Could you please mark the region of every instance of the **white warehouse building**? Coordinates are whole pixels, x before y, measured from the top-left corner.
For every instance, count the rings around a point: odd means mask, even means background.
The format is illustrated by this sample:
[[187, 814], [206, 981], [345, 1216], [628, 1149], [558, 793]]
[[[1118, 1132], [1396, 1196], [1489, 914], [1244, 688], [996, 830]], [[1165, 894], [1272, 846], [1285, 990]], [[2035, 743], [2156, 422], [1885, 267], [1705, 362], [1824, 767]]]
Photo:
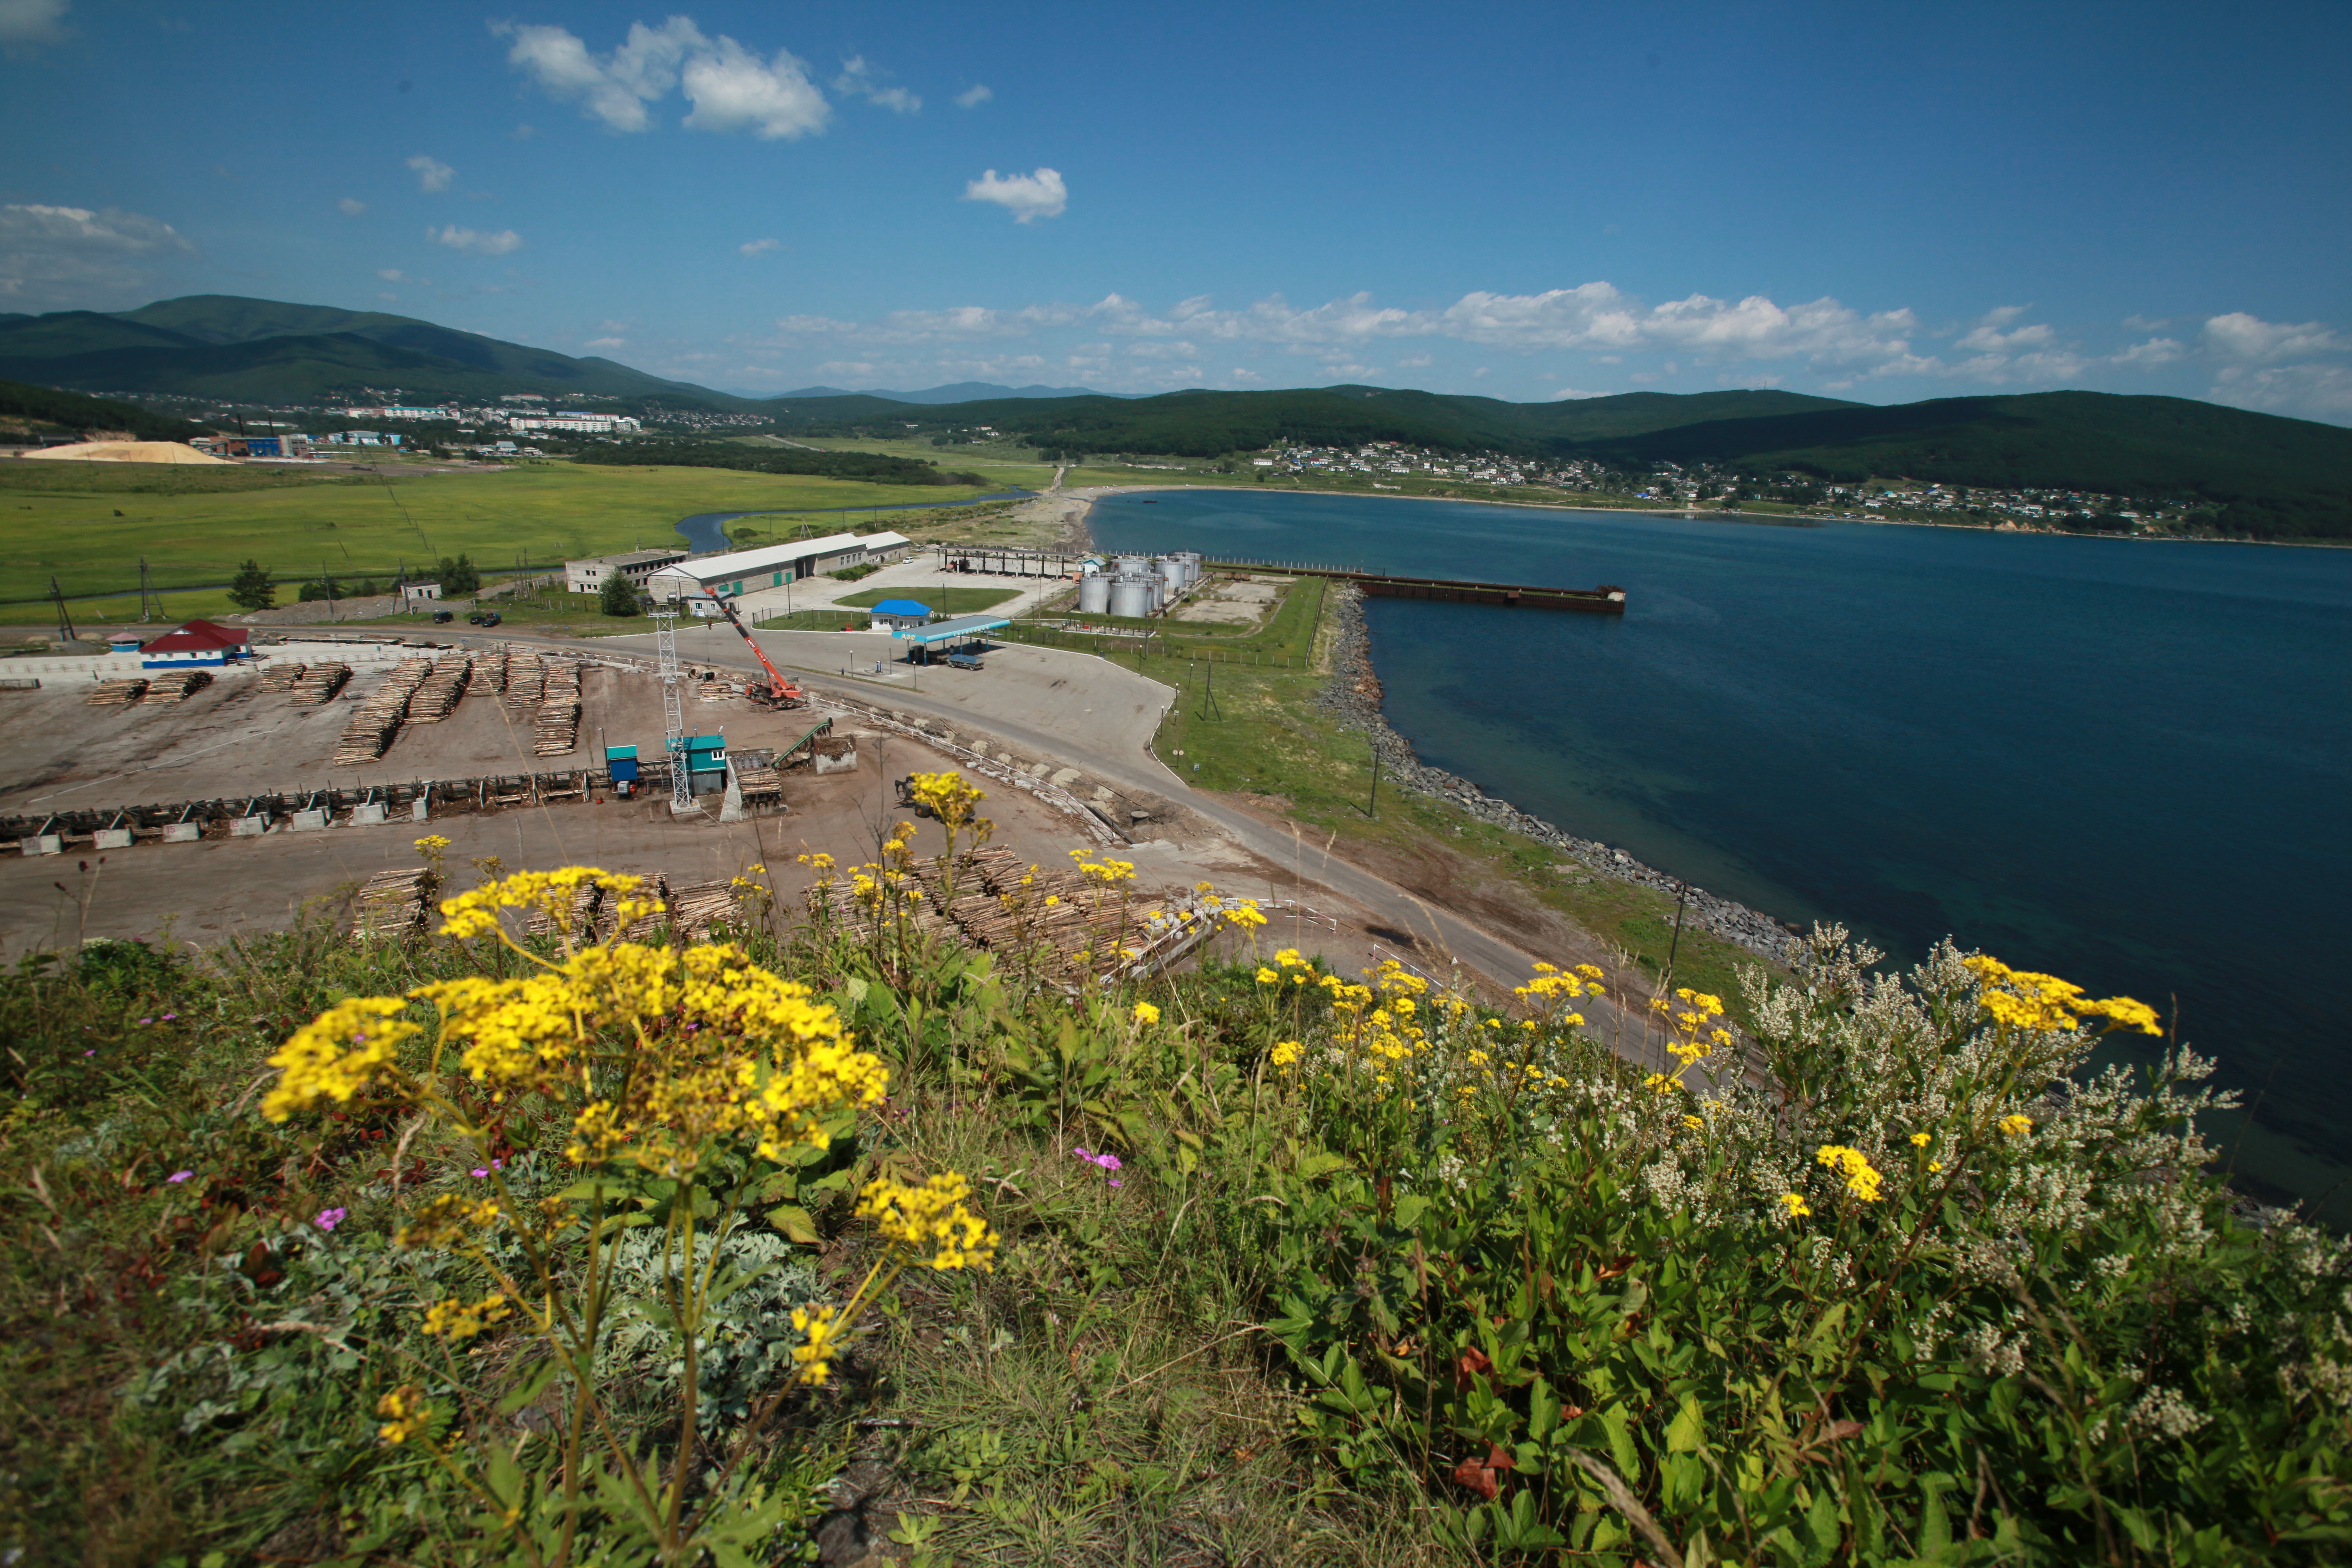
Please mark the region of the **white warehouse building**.
[[865, 563], [870, 558], [897, 559], [912, 542], [892, 532], [864, 537], [845, 533], [774, 544], [683, 561], [649, 574], [643, 581], [646, 590], [658, 600], [683, 600], [693, 614], [707, 616], [718, 615], [716, 596], [733, 597]]

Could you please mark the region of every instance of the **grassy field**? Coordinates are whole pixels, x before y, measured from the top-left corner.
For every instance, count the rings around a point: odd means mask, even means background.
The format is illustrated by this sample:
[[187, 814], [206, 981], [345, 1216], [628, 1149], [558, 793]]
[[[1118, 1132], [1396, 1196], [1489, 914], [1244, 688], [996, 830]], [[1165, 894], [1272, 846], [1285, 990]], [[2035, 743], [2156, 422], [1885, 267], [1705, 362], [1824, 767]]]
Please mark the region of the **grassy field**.
[[917, 589], [871, 589], [835, 601], [841, 605], [870, 608], [886, 599], [913, 596], [934, 611], [956, 616], [982, 612], [1020, 596], [1021, 589], [955, 586], [934, 586]]
[[[420, 464], [386, 463], [384, 476], [300, 476], [264, 470], [0, 462], [0, 617], [39, 620], [52, 574], [76, 604], [76, 616], [102, 623], [136, 617], [139, 559], [146, 558], [170, 618], [229, 611], [222, 587], [243, 559], [254, 557], [288, 583], [320, 574], [389, 577], [404, 563], [413, 569], [441, 556], [467, 552], [486, 571], [677, 542], [676, 520], [698, 512], [887, 506], [919, 498], [952, 506], [983, 491], [958, 486], [911, 495], [907, 487], [688, 468], [623, 468], [551, 463], [479, 472], [436, 471]], [[835, 512], [806, 520], [837, 529], [895, 526], [929, 513]], [[791, 532], [783, 519], [761, 520], [771, 531]]]

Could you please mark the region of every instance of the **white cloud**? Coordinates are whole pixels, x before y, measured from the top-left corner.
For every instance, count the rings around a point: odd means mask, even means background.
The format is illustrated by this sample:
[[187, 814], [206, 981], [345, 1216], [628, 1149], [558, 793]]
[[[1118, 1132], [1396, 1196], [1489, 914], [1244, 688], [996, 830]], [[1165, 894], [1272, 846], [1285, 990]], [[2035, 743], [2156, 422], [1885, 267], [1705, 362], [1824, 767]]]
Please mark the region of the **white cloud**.
[[762, 139], [792, 139], [824, 129], [831, 110], [820, 89], [809, 79], [805, 64], [783, 49], [766, 61], [729, 37], [707, 37], [689, 18], [677, 15], [656, 28], [633, 23], [625, 44], [603, 57], [591, 52], [581, 38], [558, 26], [494, 24], [494, 32], [513, 40], [507, 58], [555, 99], [582, 101], [583, 113], [620, 132], [640, 132], [653, 128], [648, 106], [681, 86], [693, 109], [681, 122], [688, 128], [716, 132], [751, 131]]
[[1612, 394], [1596, 391], [1588, 391], [1572, 388], [1562, 388], [1547, 395], [1546, 401], [1580, 400], [1609, 395]]
[[738, 246], [740, 255], [748, 258], [752, 258], [780, 248], [781, 242], [773, 237], [764, 237]]
[[618, 336], [607, 336], [586, 341], [584, 346], [593, 349], [616, 349], [625, 346], [625, 339]]
[[512, 229], [491, 233], [450, 225], [438, 229], [426, 226], [425, 236], [429, 242], [470, 254], [488, 257], [504, 256], [520, 248], [523, 244], [521, 237]]
[[456, 174], [453, 168], [426, 154], [420, 153], [406, 160], [405, 166], [416, 174], [420, 190], [428, 194], [442, 192], [451, 184]]
[[1958, 340], [1957, 347], [1967, 351], [1992, 353], [2005, 353], [2044, 349], [2054, 343], [2056, 336], [2046, 324], [2030, 324], [2009, 331], [2002, 330], [2031, 307], [2025, 306], [1999, 307], [1986, 313], [1971, 330]]
[[152, 276], [146, 264], [173, 255], [194, 254], [194, 247], [169, 225], [157, 219], [116, 209], [83, 209], [53, 205], [0, 205], [0, 299], [13, 307], [62, 305], [87, 308], [108, 307], [148, 288]]
[[397, 268], [384, 268], [378, 271], [377, 276], [383, 281], [398, 283], [409, 281], [404, 270]]
[[2128, 331], [2136, 332], [2145, 331], [2151, 332], [2159, 331], [2170, 324], [2168, 320], [2152, 319], [2137, 313], [2124, 319], [2122, 325]]
[[983, 84], [976, 84], [956, 95], [952, 100], [957, 106], [967, 110], [976, 108], [992, 100], [994, 95], [990, 88]]
[[368, 210], [368, 205], [354, 198], [346, 196], [338, 200], [337, 208], [343, 216], [355, 217], [363, 214]]
[[2206, 348], [2228, 359], [2252, 363], [2265, 363], [2316, 352], [2334, 352], [2352, 348], [2352, 343], [2318, 321], [2292, 325], [2264, 321], [2243, 311], [2215, 316], [2204, 322], [2201, 336]]
[[794, 336], [831, 333], [848, 333], [857, 331], [857, 323], [815, 315], [794, 315], [778, 319], [776, 324], [784, 334]]
[[2352, 369], [2339, 364], [2304, 363], [2256, 368], [2234, 366], [2225, 367], [2205, 395], [2213, 401], [2261, 411], [2290, 415], [2343, 424], [2352, 423]]
[[60, 21], [69, 8], [68, 0], [0, 0], [0, 47], [6, 47], [12, 53], [26, 47], [63, 42], [69, 35]]
[[684, 91], [696, 109], [681, 121], [686, 127], [721, 132], [751, 129], [761, 139], [793, 139], [824, 129], [831, 108], [807, 75], [804, 63], [782, 49], [767, 65], [730, 38], [721, 37], [716, 52], [698, 55], [688, 61], [682, 75]]
[[869, 102], [902, 114], [919, 112], [922, 100], [902, 88], [881, 86], [877, 69], [860, 55], [844, 60], [842, 74], [834, 82], [835, 90], [845, 95], [865, 97]]
[[982, 179], [970, 182], [961, 199], [994, 203], [1013, 213], [1017, 222], [1027, 223], [1035, 218], [1059, 216], [1066, 207], [1067, 193], [1063, 176], [1054, 169], [1040, 166], [1034, 173], [1000, 177], [993, 169], [987, 170]]
[[2179, 341], [2168, 338], [2158, 337], [2127, 348], [2112, 357], [2116, 365], [2149, 370], [2157, 369], [2180, 359], [2186, 352]]

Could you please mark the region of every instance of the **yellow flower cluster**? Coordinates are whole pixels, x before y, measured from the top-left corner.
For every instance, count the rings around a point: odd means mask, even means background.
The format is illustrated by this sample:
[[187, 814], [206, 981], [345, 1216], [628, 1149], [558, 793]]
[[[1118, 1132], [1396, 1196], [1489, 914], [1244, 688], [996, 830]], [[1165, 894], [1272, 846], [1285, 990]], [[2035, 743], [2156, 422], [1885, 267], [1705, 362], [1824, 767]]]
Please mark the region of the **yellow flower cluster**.
[[[825, 1120], [879, 1102], [887, 1081], [880, 1058], [856, 1049], [831, 1005], [814, 1000], [810, 988], [762, 970], [736, 944], [709, 944], [682, 952], [615, 942], [586, 948], [516, 979], [467, 976], [415, 987], [404, 998], [353, 998], [301, 1029], [272, 1060], [282, 1075], [263, 1106], [273, 1120], [350, 1096], [369, 1081], [389, 1076], [412, 1097], [431, 1089], [396, 1071], [392, 1047], [419, 1028], [396, 1016], [411, 1000], [433, 1002], [442, 1019], [436, 1060], [454, 1044], [461, 1068], [495, 1101], [534, 1092], [577, 1106], [568, 1159], [584, 1164], [622, 1158], [669, 1177], [690, 1170], [714, 1138], [748, 1141], [761, 1158], [782, 1159], [790, 1147], [826, 1144]], [[451, 931], [499, 931], [499, 910], [537, 905], [568, 913], [573, 890], [593, 878], [625, 889], [636, 880], [576, 868], [562, 873], [526, 873], [449, 901]], [[593, 1089], [604, 1063], [619, 1068], [602, 1077], [614, 1088], [603, 1097]]]
[[951, 829], [961, 829], [971, 823], [978, 803], [987, 797], [984, 793], [955, 772], [911, 774], [908, 784], [909, 796], [919, 805], [929, 810], [942, 824]]
[[1227, 924], [1244, 931], [1252, 931], [1267, 924], [1267, 917], [1259, 908], [1255, 900], [1244, 898], [1224, 906], [1222, 910], [1223, 918]]
[[1135, 1005], [1132, 1016], [1135, 1022], [1147, 1026], [1158, 1024], [1160, 1017], [1160, 1011], [1154, 1004], [1140, 1000]]
[[421, 1026], [400, 1016], [409, 1006], [406, 998], [353, 997], [339, 1003], [297, 1032], [268, 1063], [280, 1069], [279, 1080], [262, 1100], [261, 1109], [266, 1119], [281, 1122], [297, 1110], [332, 1101], [344, 1102], [392, 1065], [396, 1044], [422, 1032]]
[[1302, 1049], [1300, 1043], [1296, 1041], [1285, 1041], [1275, 1044], [1270, 1054], [1270, 1059], [1273, 1065], [1282, 1068], [1293, 1066], [1300, 1059]]
[[498, 1201], [488, 1198], [475, 1199], [456, 1194], [443, 1194], [426, 1200], [412, 1211], [408, 1221], [396, 1234], [395, 1243], [402, 1247], [441, 1247], [471, 1240], [475, 1234], [497, 1223], [502, 1214]]
[[375, 1415], [386, 1418], [379, 1429], [379, 1436], [386, 1444], [400, 1445], [409, 1441], [422, 1431], [433, 1412], [424, 1401], [420, 1392], [414, 1384], [404, 1384], [383, 1395], [375, 1405]]
[[513, 1310], [503, 1293], [493, 1293], [478, 1303], [467, 1304], [454, 1299], [440, 1301], [427, 1310], [422, 1328], [428, 1334], [446, 1339], [456, 1344], [478, 1336], [490, 1324], [510, 1316]]
[[1982, 983], [1980, 1006], [1998, 1024], [2026, 1031], [2043, 1032], [2068, 1030], [2097, 1018], [2109, 1019], [2108, 1028], [2124, 1028], [2149, 1034], [2161, 1033], [2156, 1010], [2130, 997], [2086, 998], [2081, 987], [2050, 975], [2015, 970], [1988, 955], [1976, 955], [1963, 961]]
[[1999, 1125], [2001, 1131], [2012, 1140], [2021, 1138], [2031, 1132], [2034, 1125], [2033, 1120], [2021, 1113], [2013, 1113], [2002, 1119]]
[[1132, 879], [1135, 869], [1134, 863], [1105, 857], [1098, 860], [1088, 859], [1089, 850], [1076, 849], [1069, 852], [1080, 874], [1106, 888], [1121, 881]]
[[1802, 1195], [1795, 1193], [1783, 1194], [1779, 1201], [1786, 1207], [1788, 1217], [1794, 1218], [1806, 1216], [1812, 1214], [1810, 1205]]
[[871, 1221], [885, 1240], [919, 1254], [929, 1254], [927, 1266], [941, 1270], [970, 1267], [991, 1270], [1000, 1238], [971, 1207], [970, 1184], [962, 1174], [950, 1173], [933, 1176], [921, 1185], [910, 1185], [887, 1174], [867, 1184], [862, 1191], [856, 1215]]
[[1866, 1157], [1858, 1149], [1825, 1143], [1817, 1150], [1816, 1161], [1843, 1176], [1849, 1193], [1865, 1203], [1883, 1201], [1882, 1173], [1871, 1166]]
[[792, 1319], [794, 1330], [803, 1335], [803, 1342], [793, 1349], [792, 1357], [798, 1365], [797, 1381], [811, 1386], [823, 1384], [828, 1378], [831, 1361], [839, 1352], [839, 1342], [844, 1328], [836, 1309], [829, 1306], [794, 1309]]

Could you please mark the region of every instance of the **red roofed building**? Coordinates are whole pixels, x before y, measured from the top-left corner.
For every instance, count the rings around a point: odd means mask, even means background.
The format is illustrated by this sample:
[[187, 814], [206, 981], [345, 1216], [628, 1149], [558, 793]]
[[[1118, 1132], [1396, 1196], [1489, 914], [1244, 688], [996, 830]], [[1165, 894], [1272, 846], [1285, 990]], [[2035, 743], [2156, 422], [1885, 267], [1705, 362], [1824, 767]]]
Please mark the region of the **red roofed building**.
[[249, 631], [196, 618], [143, 646], [141, 651], [142, 667], [151, 669], [223, 665], [253, 656], [249, 645]]

